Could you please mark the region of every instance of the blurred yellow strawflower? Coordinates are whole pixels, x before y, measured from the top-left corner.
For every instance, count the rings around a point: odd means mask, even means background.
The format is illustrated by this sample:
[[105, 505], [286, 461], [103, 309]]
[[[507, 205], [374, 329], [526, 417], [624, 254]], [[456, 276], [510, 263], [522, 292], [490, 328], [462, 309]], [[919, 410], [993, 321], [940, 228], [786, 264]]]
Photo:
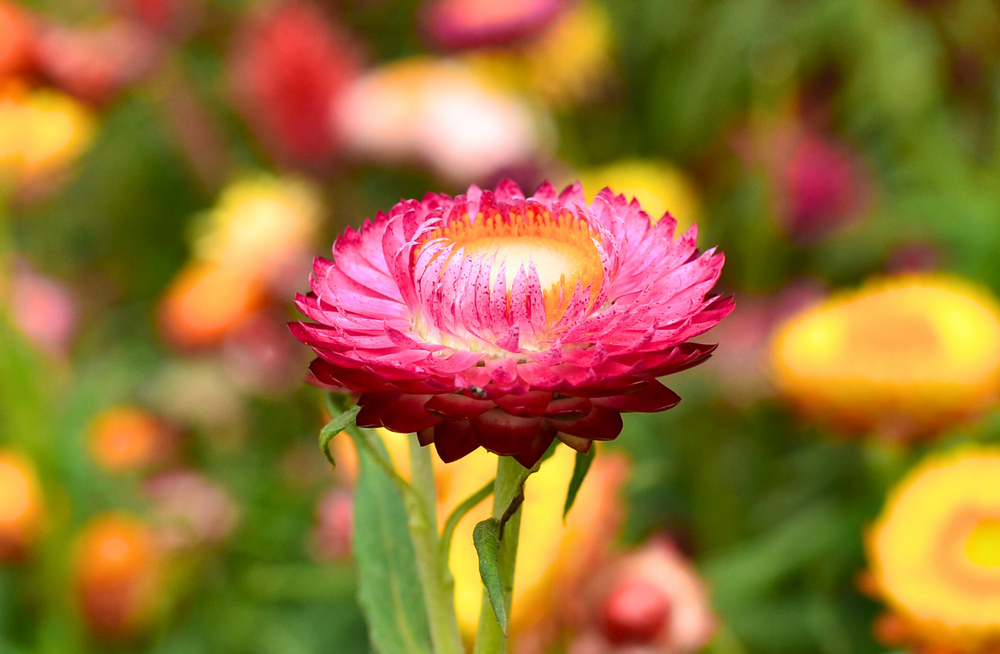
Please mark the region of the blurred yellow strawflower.
[[602, 168], [584, 171], [579, 174], [579, 180], [584, 189], [589, 189], [588, 202], [592, 202], [597, 193], [606, 186], [630, 199], [635, 196], [654, 222], [660, 219], [668, 210], [678, 222], [676, 233], [682, 233], [694, 223], [702, 224], [702, 209], [698, 194], [692, 183], [682, 171], [664, 162], [634, 159], [618, 161]]
[[67, 166], [90, 145], [94, 131], [94, 118], [85, 107], [67, 95], [48, 89], [29, 91], [19, 84], [11, 83], [0, 89], [0, 180], [10, 179], [15, 183], [29, 183]]
[[890, 495], [882, 513], [867, 535], [867, 547], [874, 589], [896, 615], [895, 644], [944, 649], [965, 654], [985, 654], [1000, 646], [1000, 477], [1000, 447], [969, 447], [931, 457], [909, 473]]
[[280, 178], [267, 175], [259, 175], [234, 182], [222, 191], [215, 207], [201, 217], [194, 249], [195, 257], [205, 262], [226, 268], [234, 272], [255, 273], [285, 265], [288, 258], [308, 251], [317, 232], [322, 218], [322, 205], [319, 192], [307, 182], [293, 178]]
[[875, 430], [888, 437], [904, 438], [932, 434], [991, 405], [996, 399], [1000, 372], [1000, 305], [987, 291], [957, 277], [929, 274], [878, 279], [857, 290], [831, 296], [827, 301], [790, 318], [777, 327], [769, 347], [773, 376], [779, 388], [804, 411], [848, 429]]
[[583, 1], [563, 13], [546, 32], [518, 48], [478, 49], [463, 57], [475, 70], [492, 80], [535, 96], [552, 105], [564, 106], [587, 99], [608, 75], [611, 68], [610, 51], [612, 43], [612, 28], [606, 8], [595, 3]]

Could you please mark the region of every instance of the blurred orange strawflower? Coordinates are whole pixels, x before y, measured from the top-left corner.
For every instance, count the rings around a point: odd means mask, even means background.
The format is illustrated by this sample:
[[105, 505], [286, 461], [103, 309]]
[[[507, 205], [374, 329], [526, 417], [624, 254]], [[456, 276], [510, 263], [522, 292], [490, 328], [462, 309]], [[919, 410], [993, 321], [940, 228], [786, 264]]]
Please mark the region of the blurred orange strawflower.
[[120, 514], [107, 514], [97, 518], [87, 525], [78, 540], [74, 554], [73, 577], [78, 601], [88, 627], [96, 634], [106, 638], [116, 639], [134, 635], [148, 625], [153, 617], [161, 582], [158, 553], [150, 530], [142, 523], [133, 518]]
[[0, 452], [0, 560], [10, 560], [20, 558], [35, 541], [39, 535], [43, 513], [40, 487], [33, 464], [25, 457], [15, 452], [6, 450]]
[[193, 261], [182, 270], [169, 287], [160, 308], [160, 324], [165, 337], [171, 344], [183, 348], [199, 348], [218, 344], [240, 321], [264, 304], [263, 290], [254, 279], [243, 274], [223, 267]]
[[893, 611], [892, 630], [884, 620], [879, 633], [901, 644], [968, 654], [988, 654], [1000, 648], [1000, 483], [1000, 447], [968, 447], [929, 458], [909, 473], [890, 494], [882, 513], [867, 535], [867, 547], [874, 590]]
[[91, 424], [89, 432], [89, 448], [91, 456], [98, 465], [110, 472], [136, 471], [168, 458], [175, 448], [175, 443], [169, 426], [156, 416], [140, 408], [131, 406], [115, 406], [100, 413]]
[[855, 291], [844, 292], [783, 322], [776, 330], [770, 345], [771, 368], [778, 387], [805, 412], [849, 429], [876, 430], [887, 436], [901, 438], [932, 434], [991, 405], [996, 401], [1000, 371], [1000, 304], [985, 290], [957, 277], [927, 274], [878, 279]]

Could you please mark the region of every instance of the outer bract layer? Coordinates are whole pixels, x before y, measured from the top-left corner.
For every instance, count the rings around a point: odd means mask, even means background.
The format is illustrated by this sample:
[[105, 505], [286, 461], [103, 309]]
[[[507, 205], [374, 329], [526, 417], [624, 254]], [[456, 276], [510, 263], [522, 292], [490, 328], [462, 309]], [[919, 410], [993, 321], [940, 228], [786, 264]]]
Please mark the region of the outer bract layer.
[[292, 323], [292, 333], [318, 353], [311, 367], [313, 384], [360, 393], [358, 425], [417, 433], [423, 445], [433, 442], [442, 460], [453, 461], [481, 446], [497, 454], [513, 456], [525, 466], [533, 465], [556, 437], [578, 450], [587, 450], [593, 440], [613, 440], [622, 430], [622, 411], [654, 412], [673, 407], [680, 398], [656, 379], [706, 360], [715, 346], [687, 342], [712, 327], [733, 308], [730, 298], [707, 297], [721, 272], [723, 256], [711, 250], [702, 254], [696, 248], [696, 227], [674, 239], [675, 221], [669, 214], [654, 224], [634, 199], [631, 203], [605, 188], [589, 205], [578, 183], [558, 194], [547, 182], [527, 199], [515, 184], [505, 180], [493, 192], [475, 187], [455, 198], [430, 193], [421, 201], [407, 200], [335, 241], [333, 262], [317, 258], [311, 280], [312, 292], [296, 300], [301, 311], [317, 323]]

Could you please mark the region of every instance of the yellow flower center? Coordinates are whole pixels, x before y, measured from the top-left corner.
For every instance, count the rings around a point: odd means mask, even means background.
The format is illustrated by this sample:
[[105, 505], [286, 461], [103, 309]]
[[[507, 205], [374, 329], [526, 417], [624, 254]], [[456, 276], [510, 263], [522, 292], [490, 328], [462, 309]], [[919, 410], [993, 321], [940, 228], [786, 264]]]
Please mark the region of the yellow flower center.
[[555, 216], [547, 209], [528, 208], [524, 214], [512, 209], [507, 220], [496, 210], [485, 216], [481, 211], [474, 222], [466, 215], [431, 233], [427, 240], [444, 238], [463, 248], [468, 255], [495, 255], [490, 282], [491, 290], [496, 281], [501, 261], [506, 261], [505, 275], [508, 307], [510, 306], [513, 281], [522, 266], [527, 274], [532, 263], [536, 269], [542, 290], [547, 323], [551, 326], [564, 314], [578, 283], [584, 288], [590, 287], [590, 301], [594, 302], [603, 282], [603, 269], [592, 231], [587, 223], [565, 210]]
[[965, 545], [965, 552], [970, 561], [978, 565], [988, 567], [995, 567], [1000, 566], [1000, 520], [993, 518], [985, 518], [978, 523], [969, 535]]

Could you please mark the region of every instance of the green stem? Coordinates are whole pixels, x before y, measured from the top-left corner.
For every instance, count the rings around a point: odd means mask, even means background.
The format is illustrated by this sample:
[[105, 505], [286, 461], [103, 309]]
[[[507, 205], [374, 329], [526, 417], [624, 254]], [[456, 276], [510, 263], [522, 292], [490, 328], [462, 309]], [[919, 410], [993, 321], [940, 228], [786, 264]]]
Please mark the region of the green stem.
[[[512, 457], [500, 456], [498, 461], [492, 517], [500, 520], [522, 487], [528, 471]], [[504, 590], [506, 612], [509, 617], [511, 610], [515, 567], [522, 510], [518, 508], [505, 524], [500, 542], [499, 563], [501, 579]], [[488, 596], [484, 590], [481, 602], [478, 631], [473, 654], [506, 654], [508, 638], [503, 633], [492, 609]]]
[[454, 580], [440, 547], [440, 539], [437, 529], [436, 488], [430, 448], [421, 446], [413, 434], [408, 440], [409, 448], [412, 493], [403, 492], [404, 502], [409, 519], [408, 526], [413, 543], [427, 611], [432, 641], [435, 654], [462, 654], [464, 650], [459, 632], [454, 595]]

